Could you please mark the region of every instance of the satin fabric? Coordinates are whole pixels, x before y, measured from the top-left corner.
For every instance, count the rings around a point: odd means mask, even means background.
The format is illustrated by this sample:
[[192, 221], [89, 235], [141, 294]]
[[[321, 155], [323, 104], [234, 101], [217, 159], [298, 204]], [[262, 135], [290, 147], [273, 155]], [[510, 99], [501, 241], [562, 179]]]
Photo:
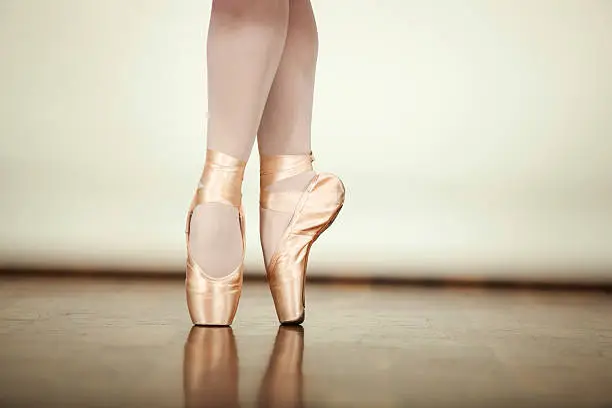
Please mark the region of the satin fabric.
[[299, 197], [296, 201], [295, 191], [266, 191], [266, 187], [275, 182], [312, 170], [312, 155], [298, 155], [294, 156], [261, 156], [261, 207], [270, 210], [293, 213], [291, 220], [266, 268], [266, 272], [279, 321], [285, 324], [302, 322], [305, 315], [305, 293], [304, 288], [307, 264], [311, 246], [322, 232], [332, 223], [344, 203], [345, 193], [344, 185], [337, 176], [327, 173], [316, 174], [304, 192], [299, 192]]
[[245, 237], [245, 228], [243, 211], [241, 205], [241, 187], [246, 163], [229, 155], [208, 149], [202, 179], [202, 186], [198, 188], [191, 203], [187, 218], [186, 231], [187, 250], [186, 277], [185, 285], [188, 309], [192, 321], [195, 325], [218, 326], [231, 325], [237, 310], [242, 288], [243, 276], [243, 262], [230, 274], [221, 278], [214, 278], [208, 275], [193, 259], [190, 252], [189, 237], [190, 224], [193, 211], [197, 205], [208, 203], [221, 203], [238, 208], [244, 255]]

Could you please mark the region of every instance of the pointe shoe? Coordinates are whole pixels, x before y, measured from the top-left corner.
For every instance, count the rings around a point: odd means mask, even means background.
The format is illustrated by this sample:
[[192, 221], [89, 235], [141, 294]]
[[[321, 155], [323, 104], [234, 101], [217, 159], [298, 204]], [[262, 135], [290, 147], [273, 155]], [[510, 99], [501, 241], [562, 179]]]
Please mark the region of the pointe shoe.
[[213, 407], [226, 408], [239, 407], [239, 383], [238, 379], [239, 371], [237, 350], [235, 338], [231, 327], [205, 327], [193, 326], [185, 343], [183, 367], [183, 385], [185, 408]]
[[227, 326], [232, 323], [237, 310], [242, 288], [243, 274], [243, 262], [229, 275], [219, 278], [210, 277], [195, 261], [191, 256], [189, 236], [191, 220], [195, 206], [206, 203], [220, 203], [233, 206], [238, 209], [240, 228], [241, 228], [244, 260], [245, 236], [245, 224], [241, 200], [241, 185], [246, 163], [229, 155], [208, 149], [202, 181], [202, 186], [197, 189], [188, 212], [186, 224], [187, 257], [185, 282], [187, 303], [191, 320], [195, 325], [210, 326]]
[[290, 221], [266, 267], [266, 272], [277, 315], [281, 324], [301, 324], [305, 318], [305, 281], [308, 259], [311, 247], [318, 237], [332, 224], [343, 205], [345, 196], [345, 187], [337, 176], [327, 173], [317, 173], [304, 191], [267, 191], [267, 187], [274, 183], [312, 170], [313, 154], [309, 155], [287, 155], [261, 156], [260, 189], [260, 208], [292, 214]]

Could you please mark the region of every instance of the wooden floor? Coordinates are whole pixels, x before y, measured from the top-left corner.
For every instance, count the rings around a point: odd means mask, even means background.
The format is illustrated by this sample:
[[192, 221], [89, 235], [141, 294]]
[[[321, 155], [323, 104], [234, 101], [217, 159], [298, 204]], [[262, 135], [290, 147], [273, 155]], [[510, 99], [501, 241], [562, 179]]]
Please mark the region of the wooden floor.
[[308, 313], [303, 329], [278, 328], [267, 286], [248, 281], [233, 329], [192, 328], [185, 307], [181, 280], [140, 281], [81, 278], [25, 278], [0, 276], [0, 406], [9, 407], [377, 407], [612, 407], [612, 296], [603, 292], [566, 292], [463, 288], [369, 287], [310, 285], [308, 289]]

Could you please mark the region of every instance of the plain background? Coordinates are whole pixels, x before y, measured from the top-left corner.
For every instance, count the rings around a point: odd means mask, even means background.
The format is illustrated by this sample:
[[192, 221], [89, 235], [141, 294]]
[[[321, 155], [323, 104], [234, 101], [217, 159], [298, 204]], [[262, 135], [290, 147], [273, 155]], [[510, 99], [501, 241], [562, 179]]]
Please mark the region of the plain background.
[[[318, 169], [341, 174], [347, 187], [347, 202], [339, 219], [313, 248], [311, 274], [423, 277], [612, 280], [612, 1], [600, 0], [384, 0], [318, 0], [313, 2], [321, 34], [312, 142]], [[205, 46], [210, 0], [0, 0], [0, 257], [3, 265], [134, 269], [182, 272], [185, 256], [184, 226], [186, 211], [204, 161], [206, 104]], [[263, 273], [258, 234], [258, 157], [254, 148], [244, 187], [247, 216], [247, 268], [250, 273]]]

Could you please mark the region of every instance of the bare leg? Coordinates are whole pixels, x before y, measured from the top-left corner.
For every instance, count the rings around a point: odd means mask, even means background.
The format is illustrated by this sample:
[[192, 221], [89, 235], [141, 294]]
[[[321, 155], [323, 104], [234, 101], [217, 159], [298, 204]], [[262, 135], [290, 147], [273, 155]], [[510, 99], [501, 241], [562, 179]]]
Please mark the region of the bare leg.
[[315, 74], [318, 50], [318, 37], [316, 24], [310, 0], [290, 0], [289, 23], [283, 54], [270, 91], [258, 131], [258, 144], [259, 152], [263, 155], [294, 154], [309, 154], [311, 147], [311, 127]]
[[[207, 147], [246, 161], [249, 157], [262, 114], [283, 50], [288, 24], [289, 0], [213, 0], [207, 47], [209, 118], [207, 132]], [[195, 207], [192, 219], [190, 238], [192, 256], [206, 273], [214, 277], [220, 277], [232, 272], [242, 260], [242, 243], [237, 209], [222, 204], [211, 203]]]
[[[290, 155], [309, 154], [311, 150], [311, 127], [314, 87], [318, 48], [318, 36], [316, 24], [310, 0], [290, 0], [289, 23], [285, 45], [280, 64], [272, 85], [258, 131], [258, 147], [261, 155]], [[261, 210], [261, 239], [266, 264], [282, 234], [289, 223], [292, 214]], [[291, 190], [304, 190], [315, 174], [312, 172], [307, 172], [269, 186], [270, 191]]]

